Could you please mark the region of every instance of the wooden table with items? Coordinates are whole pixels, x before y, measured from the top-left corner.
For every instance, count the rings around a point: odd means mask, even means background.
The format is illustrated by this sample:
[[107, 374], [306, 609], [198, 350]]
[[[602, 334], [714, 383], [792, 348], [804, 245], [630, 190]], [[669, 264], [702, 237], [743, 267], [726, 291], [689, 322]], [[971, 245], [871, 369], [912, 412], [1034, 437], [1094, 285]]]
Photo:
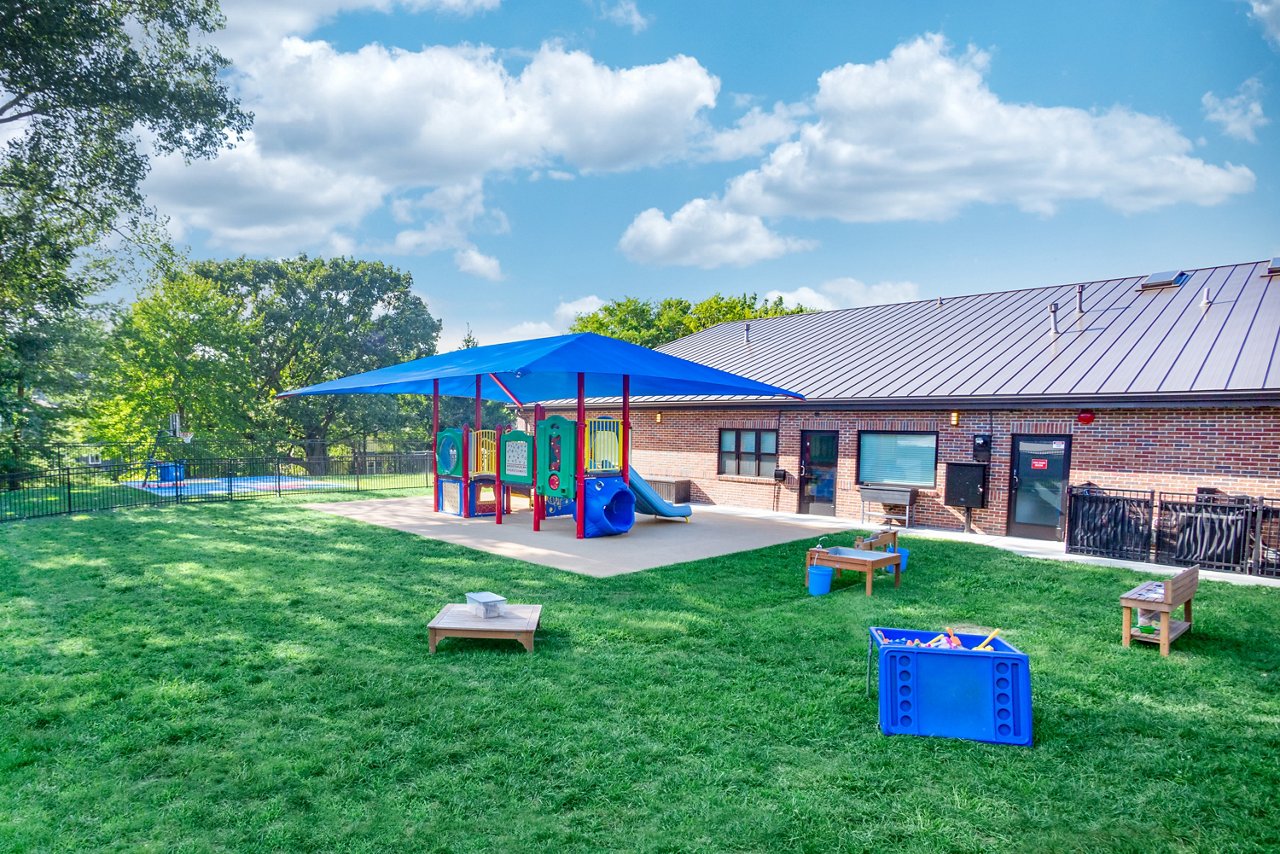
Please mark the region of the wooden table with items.
[[854, 571], [863, 572], [866, 577], [866, 595], [871, 597], [874, 573], [877, 569], [893, 567], [895, 587], [900, 587], [901, 577], [901, 557], [898, 553], [876, 551], [861, 549], [841, 548], [840, 553], [836, 555], [823, 548], [813, 548], [808, 550], [805, 572], [805, 582], [807, 586], [809, 566], [823, 566], [832, 568], [837, 578], [845, 571]]
[[534, 634], [540, 623], [541, 605], [506, 604], [502, 616], [486, 618], [475, 615], [468, 604], [447, 604], [429, 623], [429, 651], [434, 654], [439, 640], [446, 637], [460, 637], [506, 639], [518, 640], [530, 654], [533, 650]]

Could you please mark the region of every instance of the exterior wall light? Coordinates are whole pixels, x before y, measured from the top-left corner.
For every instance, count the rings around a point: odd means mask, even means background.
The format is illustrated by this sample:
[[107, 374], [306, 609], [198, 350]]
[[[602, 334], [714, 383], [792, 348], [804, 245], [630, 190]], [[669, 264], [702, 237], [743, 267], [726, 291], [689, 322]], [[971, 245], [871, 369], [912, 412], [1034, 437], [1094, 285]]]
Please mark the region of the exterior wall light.
[[957, 411], [952, 411], [950, 414], [950, 424], [954, 427], [959, 425], [960, 417], [960, 413]]
[[654, 418], [655, 422], [659, 424], [662, 423], [663, 417], [662, 413], [660, 411], [656, 413]]

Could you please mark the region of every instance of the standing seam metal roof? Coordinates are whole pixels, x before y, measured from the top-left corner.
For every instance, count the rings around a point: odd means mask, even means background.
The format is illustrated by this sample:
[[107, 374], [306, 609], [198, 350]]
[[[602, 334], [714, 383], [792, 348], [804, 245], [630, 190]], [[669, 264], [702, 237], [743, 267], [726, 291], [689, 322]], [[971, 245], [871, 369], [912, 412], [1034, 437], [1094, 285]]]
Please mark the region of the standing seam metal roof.
[[[660, 351], [803, 393], [809, 402], [888, 404], [903, 402], [937, 403], [1115, 401], [1132, 398], [1280, 400], [1280, 276], [1267, 274], [1268, 261], [1190, 270], [1182, 285], [1140, 290], [1143, 275], [1083, 283], [1083, 313], [1075, 309], [1078, 283], [877, 306], [750, 320], [750, 343], [744, 341], [744, 321], [722, 324], [663, 346]], [[1057, 303], [1058, 334], [1051, 333], [1048, 306]], [[653, 401], [693, 400], [685, 397], [663, 397]], [[1207, 289], [1210, 304], [1201, 304]]]

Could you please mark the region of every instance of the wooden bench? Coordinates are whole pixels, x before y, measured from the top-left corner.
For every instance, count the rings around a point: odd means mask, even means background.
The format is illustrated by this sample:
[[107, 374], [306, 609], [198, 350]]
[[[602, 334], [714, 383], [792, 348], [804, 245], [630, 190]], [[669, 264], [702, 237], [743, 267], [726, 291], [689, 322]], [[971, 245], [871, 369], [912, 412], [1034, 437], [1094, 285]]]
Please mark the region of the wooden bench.
[[[1168, 656], [1171, 642], [1190, 630], [1192, 625], [1192, 602], [1198, 587], [1200, 566], [1196, 565], [1162, 582], [1158, 581], [1147, 582], [1125, 593], [1120, 599], [1123, 617], [1122, 642], [1125, 647], [1130, 646], [1131, 639], [1160, 644], [1161, 656]], [[1144, 633], [1133, 626], [1133, 609], [1156, 611], [1160, 613], [1160, 624], [1157, 634]], [[1183, 609], [1183, 620], [1172, 620], [1171, 613], [1181, 605]]]
[[808, 549], [805, 572], [805, 584], [808, 584], [809, 568], [816, 565], [833, 568], [835, 578], [841, 577], [843, 571], [862, 571], [866, 577], [866, 595], [871, 597], [874, 572], [878, 569], [893, 567], [895, 587], [900, 587], [901, 577], [901, 556], [892, 552], [876, 550], [897, 547], [897, 531], [889, 531], [870, 538], [858, 538], [852, 549], [844, 549], [844, 554], [834, 553], [822, 548]]

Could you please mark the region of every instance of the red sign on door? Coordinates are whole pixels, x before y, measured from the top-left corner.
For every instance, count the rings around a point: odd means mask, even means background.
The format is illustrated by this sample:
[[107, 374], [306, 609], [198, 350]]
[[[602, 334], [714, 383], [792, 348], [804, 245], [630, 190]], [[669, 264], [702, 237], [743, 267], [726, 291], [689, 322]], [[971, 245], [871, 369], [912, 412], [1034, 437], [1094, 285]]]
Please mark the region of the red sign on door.
[[1031, 462], [1031, 470], [1048, 470], [1048, 459], [1043, 459], [1033, 458]]

